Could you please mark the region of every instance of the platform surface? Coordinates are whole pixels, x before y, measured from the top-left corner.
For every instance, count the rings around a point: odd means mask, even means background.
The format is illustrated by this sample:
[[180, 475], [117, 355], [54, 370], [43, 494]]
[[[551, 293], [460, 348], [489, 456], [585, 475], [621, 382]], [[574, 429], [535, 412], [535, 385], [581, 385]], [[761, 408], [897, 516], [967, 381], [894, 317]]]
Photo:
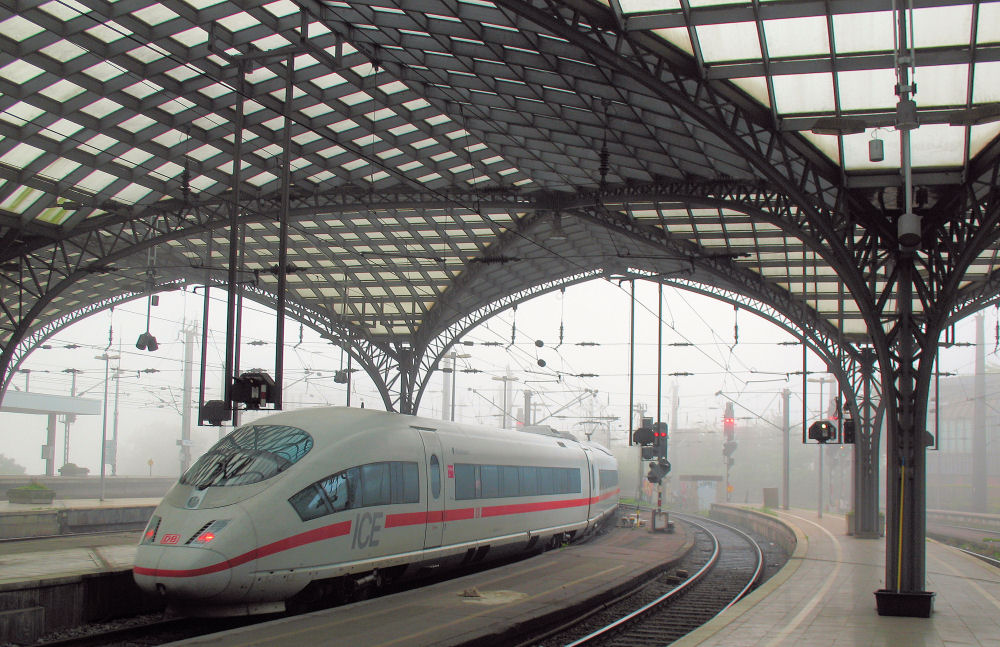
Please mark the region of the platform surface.
[[931, 618], [885, 617], [877, 615], [874, 591], [885, 588], [884, 576], [885, 539], [858, 539], [845, 535], [845, 517], [826, 514], [819, 520], [815, 511], [779, 511], [778, 516], [799, 531], [799, 548], [787, 566], [752, 594], [699, 629], [674, 643], [672, 647], [714, 646], [737, 647], [793, 647], [917, 647], [1000, 646], [1000, 569], [932, 540], [927, 543], [926, 589], [936, 593]]
[[[12, 540], [0, 542], [0, 584], [5, 588], [31, 586], [40, 581], [90, 574], [131, 569], [140, 533], [136, 531], [123, 531], [105, 534], [67, 535], [35, 539]], [[160, 502], [160, 498], [135, 498], [131, 499], [78, 499], [56, 500], [49, 504], [12, 504], [6, 501], [0, 502], [0, 516], [12, 513], [47, 511], [65, 509], [106, 509], [154, 506]]]
[[0, 500], [0, 515], [12, 512], [25, 512], [47, 510], [90, 508], [115, 508], [149, 506], [157, 506], [162, 500], [162, 496], [153, 498], [106, 498], [102, 501], [96, 498], [80, 499], [56, 499], [52, 502], [47, 504], [27, 504], [11, 503], [5, 500]]
[[[674, 534], [652, 533], [647, 528], [631, 529], [618, 528], [590, 542], [551, 551], [516, 563], [401, 593], [171, 644], [175, 645], [250, 646], [310, 645], [366, 647], [398, 645], [407, 647], [456, 645], [491, 637], [511, 626], [537, 618], [591, 596], [597, 591], [619, 588], [671, 558], [679, 558], [690, 544], [689, 536], [682, 530]], [[463, 592], [474, 588], [482, 597], [464, 597]]]

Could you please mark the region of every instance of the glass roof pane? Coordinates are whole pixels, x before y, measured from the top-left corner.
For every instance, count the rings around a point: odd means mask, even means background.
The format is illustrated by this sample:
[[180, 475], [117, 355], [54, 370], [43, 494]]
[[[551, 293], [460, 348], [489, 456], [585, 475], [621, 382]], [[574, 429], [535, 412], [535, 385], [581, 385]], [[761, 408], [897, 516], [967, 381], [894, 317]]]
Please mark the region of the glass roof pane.
[[811, 55], [829, 54], [829, 47], [827, 21], [825, 17], [806, 17], [764, 21], [764, 33], [769, 54], [772, 58]]
[[68, 62], [86, 53], [85, 49], [69, 41], [62, 39], [43, 48], [39, 51], [56, 60], [62, 62]]
[[969, 156], [973, 157], [977, 154], [989, 143], [1000, 134], [1000, 122], [995, 122], [977, 126], [973, 126], [971, 131]]
[[[970, 42], [972, 18], [972, 6], [955, 4], [944, 7], [918, 8], [913, 10], [913, 39], [916, 47], [921, 48], [949, 46], [957, 45], [962, 46], [968, 46]], [[919, 65], [920, 59], [918, 55], [917, 61]]]
[[983, 103], [1000, 101], [1000, 83], [997, 82], [1000, 77], [1000, 62], [981, 62], [975, 64], [974, 74], [973, 103]]
[[230, 31], [235, 33], [244, 29], [258, 25], [259, 21], [249, 14], [243, 11], [215, 20], [216, 24], [223, 26]]
[[733, 83], [740, 87], [745, 92], [765, 106], [771, 107], [771, 100], [767, 95], [767, 79], [761, 76], [753, 76], [742, 79], [733, 79]]
[[[845, 166], [848, 170], [869, 169], [883, 169], [900, 168], [900, 150], [898, 133], [882, 129], [869, 129], [864, 133], [844, 136], [844, 148]], [[877, 137], [883, 141], [884, 158], [883, 162], [870, 162], [869, 157], [869, 141]]]
[[102, 190], [115, 181], [116, 177], [110, 174], [100, 170], [95, 170], [78, 182], [76, 186], [91, 192], [96, 193]]
[[843, 72], [839, 72], [837, 76], [839, 84], [841, 109], [846, 111], [855, 110], [884, 109], [894, 109], [898, 99], [894, 91], [896, 81], [894, 69], [880, 69]]
[[965, 127], [955, 127], [944, 124], [928, 124], [911, 131], [911, 137], [912, 159], [914, 167], [929, 166], [959, 166], [963, 164]]
[[0, 78], [20, 85], [36, 77], [45, 71], [21, 59], [17, 59], [0, 69]]
[[968, 80], [968, 65], [949, 65], [951, 66], [918, 67], [914, 79], [917, 84], [917, 91], [913, 98], [919, 106], [965, 105], [966, 101]]
[[20, 16], [14, 16], [0, 22], [0, 34], [16, 42], [21, 42], [44, 31], [44, 28]]
[[107, 23], [96, 25], [85, 30], [89, 34], [94, 37], [107, 43], [111, 43], [127, 36], [133, 35], [131, 31], [112, 21], [108, 21]]
[[154, 26], [178, 17], [178, 14], [160, 3], [156, 3], [133, 12], [132, 15], [149, 25]]
[[83, 88], [67, 80], [61, 80], [40, 91], [41, 94], [55, 101], [62, 102], [66, 101], [85, 91]]
[[22, 126], [34, 120], [44, 114], [43, 110], [25, 102], [18, 102], [0, 113], [0, 119], [13, 123], [18, 126]]
[[774, 76], [773, 82], [776, 105], [775, 109], [779, 114], [827, 112], [835, 110], [832, 74], [826, 73], [814, 74]]
[[690, 55], [694, 54], [689, 31], [686, 27], [658, 29], [653, 31], [668, 42]]
[[758, 59], [762, 57], [756, 24], [751, 22], [743, 22], [718, 25], [703, 25], [695, 28], [705, 62], [711, 62], [735, 60]]
[[982, 3], [979, 6], [977, 37], [977, 43], [995, 43], [1000, 42], [1000, 3]]
[[852, 14], [834, 14], [834, 44], [836, 53], [891, 51], [893, 46], [893, 18], [891, 12], [868, 12]]
[[80, 163], [62, 158], [58, 158], [39, 172], [40, 176], [57, 181], [61, 180], [81, 166]]
[[46, 194], [33, 188], [23, 186], [15, 190], [0, 203], [0, 208], [15, 213], [23, 213], [39, 199]]

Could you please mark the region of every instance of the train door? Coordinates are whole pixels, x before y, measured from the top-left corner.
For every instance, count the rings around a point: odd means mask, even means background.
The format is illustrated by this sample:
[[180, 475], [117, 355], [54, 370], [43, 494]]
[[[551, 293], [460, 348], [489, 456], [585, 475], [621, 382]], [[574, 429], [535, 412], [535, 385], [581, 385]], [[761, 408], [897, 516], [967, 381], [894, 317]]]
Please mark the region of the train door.
[[445, 486], [446, 482], [445, 473], [446, 467], [444, 463], [442, 448], [439, 436], [434, 431], [421, 429], [419, 433], [425, 450], [425, 466], [427, 475], [425, 489], [427, 504], [424, 547], [429, 548], [440, 546], [442, 542], [446, 505]]
[[581, 480], [582, 487], [586, 488], [589, 482], [589, 492], [584, 493], [589, 502], [588, 504], [587, 517], [588, 521], [593, 516], [596, 508], [597, 500], [600, 494], [599, 487], [596, 476], [596, 467], [592, 457], [590, 448], [583, 447], [585, 459], [585, 469], [587, 476]]

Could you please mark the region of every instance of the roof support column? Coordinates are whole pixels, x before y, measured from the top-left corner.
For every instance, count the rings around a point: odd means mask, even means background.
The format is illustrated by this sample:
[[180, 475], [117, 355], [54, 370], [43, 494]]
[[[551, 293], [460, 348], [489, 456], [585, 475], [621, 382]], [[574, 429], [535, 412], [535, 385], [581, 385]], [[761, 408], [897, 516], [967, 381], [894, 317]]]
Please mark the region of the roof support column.
[[[926, 566], [926, 457], [927, 435], [925, 429], [926, 405], [934, 354], [927, 347], [937, 342], [937, 330], [931, 330], [931, 323], [922, 331], [915, 319], [912, 305], [916, 270], [912, 251], [901, 251], [897, 256], [896, 325], [888, 337], [894, 361], [884, 363], [881, 371], [884, 386], [893, 390], [888, 404], [887, 507], [885, 590], [876, 593], [880, 615], [925, 615], [918, 610], [922, 603], [930, 610], [929, 593], [924, 591]], [[895, 607], [891, 610], [883, 604]]]
[[855, 536], [861, 538], [877, 538], [881, 536], [881, 528], [879, 524], [879, 428], [875, 421], [875, 409], [873, 398], [875, 352], [869, 348], [864, 348], [859, 362], [861, 375], [862, 399], [859, 407], [860, 419], [856, 420], [856, 436], [854, 448], [853, 503]]

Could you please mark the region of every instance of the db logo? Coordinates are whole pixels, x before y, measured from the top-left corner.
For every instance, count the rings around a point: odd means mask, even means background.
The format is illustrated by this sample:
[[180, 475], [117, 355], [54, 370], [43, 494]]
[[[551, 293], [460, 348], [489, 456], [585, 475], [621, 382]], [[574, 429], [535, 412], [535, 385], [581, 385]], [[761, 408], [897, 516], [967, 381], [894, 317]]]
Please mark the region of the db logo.
[[176, 544], [179, 542], [180, 536], [177, 534], [164, 534], [161, 539], [161, 544]]

